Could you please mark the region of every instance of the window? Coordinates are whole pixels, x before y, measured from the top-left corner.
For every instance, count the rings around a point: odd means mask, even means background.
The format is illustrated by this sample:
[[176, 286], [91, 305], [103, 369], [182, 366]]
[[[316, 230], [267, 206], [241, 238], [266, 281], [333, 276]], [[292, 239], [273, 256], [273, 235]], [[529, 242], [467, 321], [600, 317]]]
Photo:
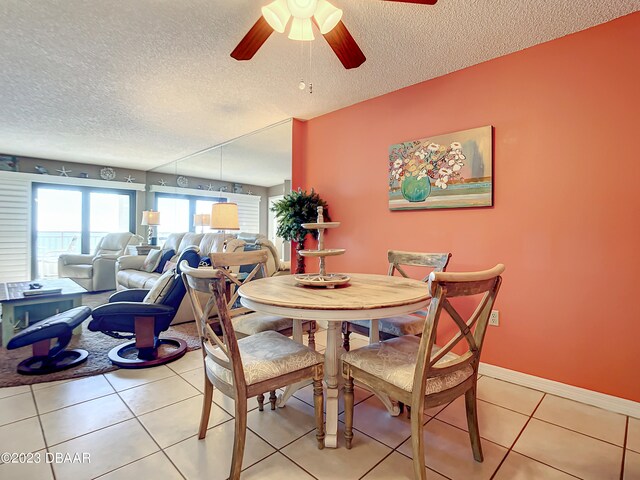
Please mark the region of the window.
[[101, 239], [108, 233], [135, 231], [134, 219], [135, 192], [85, 187], [68, 187], [57, 185], [33, 184], [33, 239], [32, 274], [34, 278], [57, 277], [57, 257], [64, 253], [92, 253]]

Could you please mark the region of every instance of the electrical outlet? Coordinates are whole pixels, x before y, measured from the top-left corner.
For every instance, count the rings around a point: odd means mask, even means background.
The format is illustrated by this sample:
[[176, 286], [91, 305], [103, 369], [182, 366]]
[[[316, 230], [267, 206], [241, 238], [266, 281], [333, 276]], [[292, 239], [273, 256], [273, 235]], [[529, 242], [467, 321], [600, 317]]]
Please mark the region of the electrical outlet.
[[497, 310], [492, 310], [491, 313], [489, 320], [489, 325], [495, 326], [499, 326], [499, 311]]

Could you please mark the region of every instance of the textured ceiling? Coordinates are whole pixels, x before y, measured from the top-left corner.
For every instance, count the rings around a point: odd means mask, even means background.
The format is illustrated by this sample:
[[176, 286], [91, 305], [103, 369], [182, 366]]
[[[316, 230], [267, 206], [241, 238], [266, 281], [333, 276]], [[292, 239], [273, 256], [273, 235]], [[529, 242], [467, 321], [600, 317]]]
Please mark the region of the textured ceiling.
[[[360, 69], [345, 71], [321, 36], [305, 46], [274, 33], [251, 62], [236, 62], [228, 55], [259, 15], [259, 8], [269, 0], [0, 0], [0, 104], [3, 110], [0, 125], [0, 153], [149, 169], [290, 117], [308, 118], [616, 18], [639, 9], [638, 0], [441, 0], [434, 7], [369, 0], [332, 0], [344, 13], [344, 21], [369, 59]], [[297, 87], [301, 78], [314, 83], [314, 94], [302, 93]]]

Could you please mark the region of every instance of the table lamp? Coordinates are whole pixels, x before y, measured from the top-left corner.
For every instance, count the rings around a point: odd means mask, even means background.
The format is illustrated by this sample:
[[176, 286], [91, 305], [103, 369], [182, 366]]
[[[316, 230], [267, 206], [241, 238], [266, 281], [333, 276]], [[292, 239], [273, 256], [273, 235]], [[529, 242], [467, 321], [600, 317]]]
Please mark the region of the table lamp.
[[212, 229], [224, 231], [231, 230], [240, 230], [238, 212], [238, 205], [235, 203], [213, 203], [210, 219], [210, 226]]
[[154, 227], [160, 224], [160, 213], [153, 210], [143, 211], [141, 226], [148, 226], [148, 245], [157, 245], [157, 237], [154, 236]]
[[201, 233], [204, 233], [204, 227], [206, 226], [210, 226], [210, 218], [211, 218], [210, 214], [195, 214], [194, 217], [194, 221], [193, 225], [196, 227], [201, 227]]

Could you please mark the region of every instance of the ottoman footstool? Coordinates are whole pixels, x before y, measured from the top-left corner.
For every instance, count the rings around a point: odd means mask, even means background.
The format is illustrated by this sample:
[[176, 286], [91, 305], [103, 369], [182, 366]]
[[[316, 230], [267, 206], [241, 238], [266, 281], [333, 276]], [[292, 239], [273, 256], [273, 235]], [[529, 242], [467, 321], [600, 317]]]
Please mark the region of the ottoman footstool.
[[[18, 373], [26, 375], [37, 375], [50, 373], [70, 368], [84, 362], [88, 356], [88, 352], [80, 349], [70, 350], [65, 350], [71, 339], [73, 330], [91, 315], [91, 308], [82, 306], [58, 314], [36, 323], [21, 331], [8, 342], [7, 349], [14, 349], [32, 345], [32, 356], [22, 361], [17, 368]], [[57, 338], [56, 344], [52, 347], [51, 341]]]

